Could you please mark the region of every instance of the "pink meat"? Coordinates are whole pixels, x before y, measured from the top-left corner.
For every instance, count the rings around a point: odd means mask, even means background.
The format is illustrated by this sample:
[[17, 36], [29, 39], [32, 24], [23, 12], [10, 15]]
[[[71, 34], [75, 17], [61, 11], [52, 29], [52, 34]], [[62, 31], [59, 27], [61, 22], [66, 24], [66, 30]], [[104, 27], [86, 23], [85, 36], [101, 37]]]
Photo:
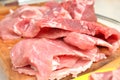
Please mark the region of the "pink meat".
[[104, 72], [95, 73], [91, 74], [90, 79], [91, 80], [120, 80], [119, 74], [120, 72], [120, 68], [117, 69], [112, 71]]
[[70, 68], [65, 68], [58, 70], [52, 72], [50, 76], [50, 79], [53, 80], [55, 79], [60, 80], [60, 79], [65, 77], [72, 73], [72, 77], [77, 77], [78, 73], [84, 72], [86, 69], [90, 68], [90, 66], [91, 66], [93, 62], [88, 60], [81, 60], [81, 59], [77, 61], [75, 65]]
[[71, 32], [69, 31], [55, 28], [42, 28], [38, 35], [35, 37], [42, 38], [46, 38], [53, 39], [62, 38], [66, 36]]
[[[5, 17], [1, 22], [0, 20], [0, 37], [3, 39], [14, 39], [22, 37], [32, 38], [38, 35], [43, 27], [56, 28], [57, 28], [70, 31], [78, 32], [91, 35], [94, 36], [102, 38], [106, 40], [111, 43], [112, 43], [118, 40], [119, 38], [119, 32], [113, 29], [104, 27], [101, 25], [95, 22], [90, 22], [81, 20], [71, 19], [71, 17], [69, 13], [69, 10], [63, 8], [63, 4], [67, 5], [66, 3], [70, 1], [70, 2], [73, 0], [69, 0], [69, 1], [62, 2], [62, 4], [57, 3], [58, 2], [49, 2], [45, 4], [46, 5], [41, 7], [29, 6], [24, 6], [18, 9], [14, 12]], [[76, 6], [82, 6], [83, 4], [87, 5], [92, 5], [93, 3], [93, 1], [88, 2], [86, 1], [80, 2], [76, 0], [77, 1], [73, 1], [72, 5], [74, 2]], [[82, 4], [80, 3], [84, 3]]]
[[39, 25], [42, 27], [40, 28], [48, 27], [53, 28], [57, 28], [66, 30], [70, 31], [77, 32], [84, 34], [86, 34], [100, 38], [107, 41], [111, 43], [113, 43], [119, 40], [120, 38], [119, 32], [116, 30], [112, 28], [105, 27], [102, 25], [96, 22], [90, 22], [78, 20], [70, 19], [66, 19], [60, 18], [62, 19], [56, 18], [58, 19], [54, 18], [52, 19], [44, 19], [40, 21], [37, 21], [39, 22], [35, 25]]
[[93, 74], [91, 75], [90, 80], [112, 80], [112, 76], [111, 72], [104, 72], [106, 73], [101, 73]]
[[[84, 34], [76, 33], [77, 32], [72, 32], [68, 34], [64, 39], [64, 41], [72, 45], [84, 50], [88, 50], [94, 48], [96, 46], [100, 46], [109, 48], [110, 52], [111, 50], [112, 52], [113, 48], [112, 44], [109, 43], [101, 39], [94, 37]], [[114, 50], [115, 50], [115, 49], [114, 48]]]
[[15, 17], [19, 18], [17, 17], [22, 18], [27, 18], [40, 19], [44, 16], [43, 15], [48, 8], [44, 6], [39, 7], [37, 6], [23, 6], [19, 8], [9, 15], [11, 15], [14, 19]]
[[5, 17], [1, 22], [0, 20], [0, 29], [1, 29], [0, 33], [0, 37], [3, 39], [14, 39], [22, 37], [30, 37], [28, 38], [35, 37], [40, 31], [40, 25], [36, 25], [36, 23], [38, 20], [42, 20], [42, 18], [48, 18], [52, 19], [53, 17], [56, 18], [67, 18], [71, 19], [71, 17], [67, 11], [63, 8], [60, 5], [60, 4], [53, 2], [48, 2], [47, 4], [51, 5], [50, 4], [52, 3], [57, 5], [53, 7], [55, 8], [51, 8], [51, 6], [46, 6], [48, 5], [40, 7], [31, 6], [33, 7], [29, 6], [23, 6], [19, 8], [14, 12]]
[[[72, 72], [71, 69], [70, 68], [79, 68], [80, 66], [76, 65], [79, 64], [83, 65], [82, 64], [81, 60], [84, 61], [90, 62], [89, 65], [85, 64], [86, 66], [83, 70], [83, 68], [78, 69], [80, 70], [79, 73], [86, 70], [87, 69], [91, 66], [93, 62], [101, 59], [106, 58], [104, 54], [100, 54], [97, 52], [97, 48], [95, 48], [92, 50], [85, 51], [81, 51], [77, 49], [74, 47], [68, 45], [63, 42], [64, 41], [58, 40], [40, 39], [24, 39], [14, 46], [11, 52], [11, 57], [12, 63], [15, 69], [16, 70], [20, 73], [23, 73], [31, 75], [36, 75], [37, 79], [38, 80], [48, 80], [50, 77], [51, 79], [50, 75], [52, 72], [60, 69], [61, 70], [65, 68], [69, 68], [70, 69], [69, 73], [68, 74], [66, 70], [65, 72], [67, 73], [63, 75], [68, 75], [70, 73], [75, 73], [76, 70]], [[56, 74], [57, 75], [53, 77], [57, 78], [56, 76], [60, 76]], [[102, 58], [98, 58], [99, 55]], [[80, 59], [80, 63], [79, 61]]]
[[94, 0], [64, 0], [64, 1], [60, 3], [53, 1], [47, 2], [42, 6], [37, 7], [35, 6], [23, 6], [17, 9], [16, 11], [12, 12], [8, 15], [2, 20], [0, 22], [0, 37], [3, 39], [8, 39], [27, 38], [22, 40], [13, 47], [10, 54], [11, 60], [13, 65], [13, 69], [19, 72], [20, 73], [22, 73], [30, 75], [35, 75], [37, 78], [37, 80], [46, 80], [50, 79], [52, 80], [56, 78], [58, 80], [72, 73], [75, 78], [77, 74], [82, 72], [90, 68], [93, 63], [106, 58], [105, 54], [99, 52], [98, 46], [107, 47], [110, 51], [114, 51], [118, 48], [120, 44], [119, 39], [120, 41], [120, 33], [116, 30], [111, 28], [105, 27], [97, 22], [96, 16], [95, 15], [93, 6], [94, 4]]
[[50, 9], [46, 11], [44, 15], [44, 18], [51, 18], [49, 19], [54, 18], [63, 18], [72, 19], [72, 18], [68, 11], [63, 8], [63, 6], [61, 6], [58, 2], [53, 1], [49, 2], [48, 2], [43, 5], [47, 7]]
[[40, 27], [35, 25], [35, 21], [41, 19], [43, 15], [43, 12], [46, 7], [38, 7], [28, 6], [25, 6], [18, 8], [15, 12], [11, 13], [4, 18], [4, 19], [0, 21], [0, 37], [2, 37], [2, 39], [14, 39], [22, 37], [33, 37], [37, 35], [38, 32], [39, 34], [40, 28]]
[[97, 21], [96, 14], [95, 16], [94, 9], [94, 0], [64, 0], [66, 1], [61, 3], [61, 4], [71, 15], [73, 19], [81, 20], [92, 21]]

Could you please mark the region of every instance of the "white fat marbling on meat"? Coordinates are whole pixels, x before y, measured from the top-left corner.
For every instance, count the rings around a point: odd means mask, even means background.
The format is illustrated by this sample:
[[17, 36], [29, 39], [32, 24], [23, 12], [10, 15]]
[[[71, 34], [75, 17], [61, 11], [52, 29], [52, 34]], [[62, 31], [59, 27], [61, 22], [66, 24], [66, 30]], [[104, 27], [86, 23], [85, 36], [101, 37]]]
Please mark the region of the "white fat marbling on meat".
[[59, 65], [60, 65], [56, 60], [52, 60], [52, 71], [56, 70]]
[[56, 73], [58, 74], [54, 73], [56, 71], [52, 72], [52, 74], [51, 74], [49, 79], [52, 80], [56, 79], [59, 80], [65, 77], [70, 74], [72, 74], [72, 77], [77, 77], [78, 74], [86, 70], [91, 67], [91, 66], [93, 62], [94, 61], [88, 61], [90, 62], [86, 63], [87, 64], [82, 66], [80, 65], [77, 67], [69, 68], [63, 69], [60, 71]]

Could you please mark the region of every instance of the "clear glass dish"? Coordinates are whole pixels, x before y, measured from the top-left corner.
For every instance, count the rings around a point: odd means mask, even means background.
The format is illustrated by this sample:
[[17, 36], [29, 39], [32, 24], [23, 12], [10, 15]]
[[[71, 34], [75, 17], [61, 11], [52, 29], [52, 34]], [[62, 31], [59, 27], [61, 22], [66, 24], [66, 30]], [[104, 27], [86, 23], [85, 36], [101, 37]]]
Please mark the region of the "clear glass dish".
[[111, 27], [117, 29], [119, 32], [120, 30], [120, 22], [116, 20], [110, 18], [97, 14], [96, 14], [98, 19], [98, 23], [99, 22], [108, 26], [109, 27]]

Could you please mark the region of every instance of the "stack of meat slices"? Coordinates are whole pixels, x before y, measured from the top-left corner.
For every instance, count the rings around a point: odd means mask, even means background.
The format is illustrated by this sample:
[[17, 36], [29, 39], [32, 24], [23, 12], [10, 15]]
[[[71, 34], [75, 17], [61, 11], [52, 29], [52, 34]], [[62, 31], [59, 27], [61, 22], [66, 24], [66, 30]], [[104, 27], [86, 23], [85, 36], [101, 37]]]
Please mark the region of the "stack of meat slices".
[[[60, 79], [67, 76], [67, 75], [72, 74], [73, 77], [76, 77], [78, 73], [81, 73], [85, 71], [89, 68], [90, 68], [93, 63], [107, 58], [107, 56], [112, 54], [112, 53], [116, 51], [119, 46], [120, 34], [117, 30], [111, 28], [105, 27], [99, 23], [98, 24], [97, 19], [94, 12], [94, 0], [64, 0], [64, 1], [60, 3], [53, 1], [55, 2], [47, 2], [42, 6], [23, 6], [19, 8], [15, 11], [13, 11], [9, 14], [2, 20], [0, 22], [0, 37], [5, 40], [6, 39], [13, 39], [24, 38], [14, 46], [13, 47], [10, 53], [11, 61], [13, 66], [13, 70], [17, 71], [20, 73], [22, 73], [30, 75], [35, 75], [37, 79], [37, 80]], [[102, 53], [99, 48], [102, 47], [107, 48], [110, 53], [108, 54]]]

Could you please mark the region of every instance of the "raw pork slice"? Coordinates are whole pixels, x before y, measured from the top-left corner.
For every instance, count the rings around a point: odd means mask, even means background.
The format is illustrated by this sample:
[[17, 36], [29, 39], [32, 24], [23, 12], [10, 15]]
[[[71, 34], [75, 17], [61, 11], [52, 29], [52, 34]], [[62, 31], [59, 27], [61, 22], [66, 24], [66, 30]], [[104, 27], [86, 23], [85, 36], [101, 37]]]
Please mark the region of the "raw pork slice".
[[46, 7], [39, 7], [27, 6], [23, 6], [19, 8], [15, 11], [6, 16], [4, 19], [0, 21], [0, 37], [2, 37], [2, 39], [14, 39], [22, 37], [33, 37], [37, 35], [37, 34], [40, 30], [41, 29], [37, 26], [35, 26], [35, 21], [42, 18], [44, 10], [45, 9], [46, 11]]
[[120, 68], [118, 69], [117, 69], [113, 71], [104, 72], [94, 73], [90, 76], [90, 80], [120, 80], [119, 73], [120, 75]]
[[93, 37], [85, 34], [75, 33], [77, 32], [72, 32], [68, 34], [64, 39], [64, 41], [70, 44], [79, 48], [83, 50], [88, 50], [94, 48], [96, 46], [100, 46], [109, 48], [110, 51], [114, 50], [112, 49], [117, 50], [113, 48], [115, 47], [111, 46], [113, 45], [99, 38]]
[[[74, 74], [74, 76], [81, 72], [86, 70], [86, 69], [90, 68], [90, 67], [94, 61], [96, 61], [100, 60], [104, 58], [106, 58], [104, 54], [100, 53], [98, 53], [97, 48], [96, 48], [89, 50], [85, 51], [79, 50], [76, 48], [72, 46], [70, 46], [64, 43], [63, 41], [59, 40], [51, 40], [43, 38], [41, 39], [25, 39], [21, 41], [13, 47], [13, 48], [11, 52], [11, 59], [14, 69], [15, 70], [19, 72], [19, 73], [23, 73], [31, 75], [36, 75], [37, 79], [38, 80], [45, 80], [57, 78], [61, 78], [65, 76], [70, 74]], [[61, 72], [62, 71], [66, 73], [59, 75], [61, 74], [57, 72]]]
[[96, 23], [97, 19], [96, 16], [94, 12], [94, 0], [65, 0], [65, 2], [62, 2], [61, 5], [69, 12], [73, 19], [82, 20], [91, 21], [95, 21]]
[[[80, 1], [78, 0], [68, 0], [61, 3], [53, 2], [45, 2], [47, 3], [43, 6], [35, 7], [37, 6], [23, 6], [14, 11], [8, 15], [2, 20], [0, 22], [0, 37], [3, 39], [14, 39], [23, 37], [26, 38], [33, 38], [37, 36], [40, 32], [42, 28], [46, 27], [51, 28], [57, 28], [69, 31], [77, 32], [90, 35], [104, 39], [111, 43], [115, 42], [120, 38], [118, 34], [120, 33], [115, 30], [107, 27], [104, 27], [96, 22], [96, 17], [94, 13], [93, 6], [94, 1], [92, 0], [89, 1], [85, 0]], [[70, 11], [71, 8], [73, 8], [74, 9]], [[70, 3], [71, 5], [68, 4]], [[88, 14], [89, 12], [89, 16]], [[75, 18], [72, 18], [73, 17]], [[81, 19], [78, 19], [79, 18]], [[92, 20], [89, 20], [90, 19]]]
[[62, 5], [61, 6], [58, 2], [53, 1], [47, 2], [43, 5], [49, 8], [49, 10], [46, 10], [45, 14], [44, 14], [43, 18], [52, 18], [50, 19], [55, 18], [63, 18], [72, 19], [72, 18], [68, 11], [64, 9]]
[[40, 27], [42, 28], [46, 27], [53, 28], [57, 28], [70, 31], [77, 32], [84, 34], [86, 34], [100, 38], [107, 41], [111, 43], [113, 43], [119, 40], [120, 38], [120, 33], [116, 30], [115, 29], [106, 27], [101, 24], [100, 24], [96, 22], [92, 22], [77, 20], [71, 19], [67, 19], [59, 18], [61, 19], [57, 18], [52, 18], [54, 19], [45, 19], [38, 21], [36, 25], [42, 26]]
[[[71, 19], [71, 17], [67, 11], [59, 4], [55, 2], [47, 2], [45, 6], [38, 6], [40, 7], [34, 6], [23, 6], [19, 8], [15, 11], [14, 11], [8, 15], [2, 20], [0, 22], [0, 37], [3, 39], [14, 39], [23, 37], [32, 38], [36, 36], [40, 31], [40, 26], [42, 25], [36, 25], [36, 23], [38, 20], [42, 20], [44, 17], [45, 19], [48, 18], [46, 19], [51, 18], [49, 19], [56, 18], [66, 18]], [[56, 6], [50, 6], [51, 4], [54, 5]]]

